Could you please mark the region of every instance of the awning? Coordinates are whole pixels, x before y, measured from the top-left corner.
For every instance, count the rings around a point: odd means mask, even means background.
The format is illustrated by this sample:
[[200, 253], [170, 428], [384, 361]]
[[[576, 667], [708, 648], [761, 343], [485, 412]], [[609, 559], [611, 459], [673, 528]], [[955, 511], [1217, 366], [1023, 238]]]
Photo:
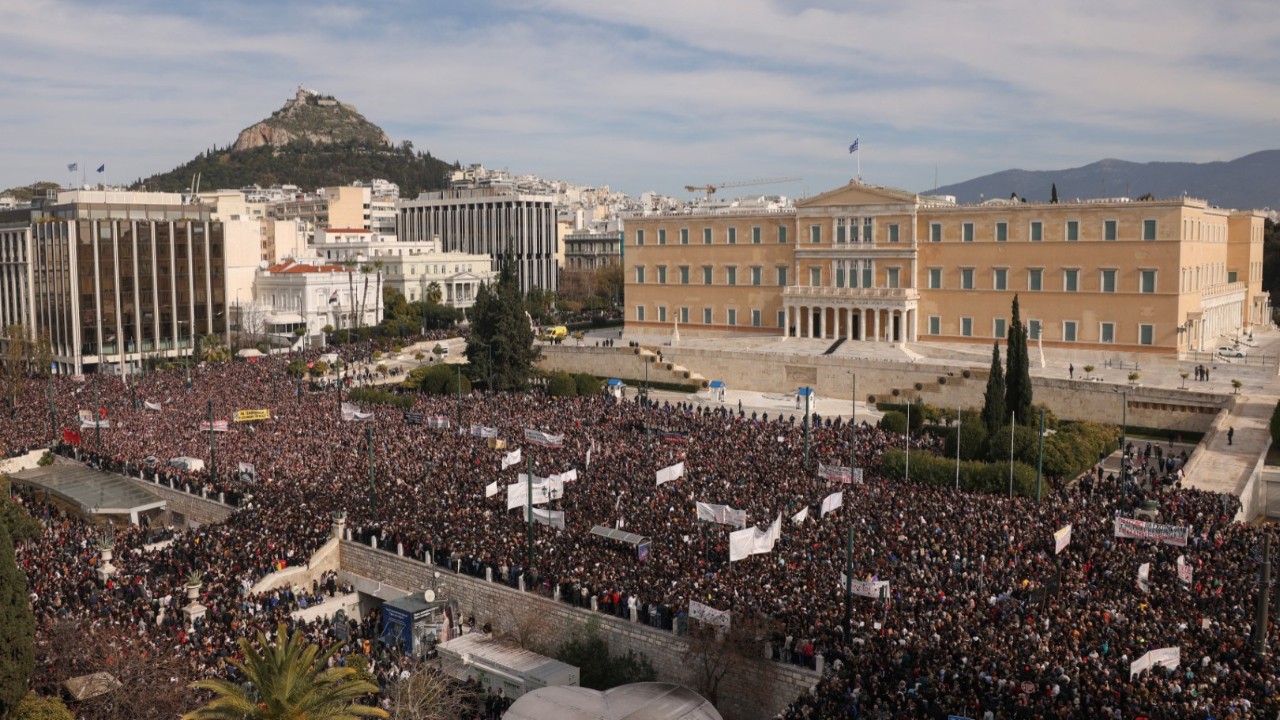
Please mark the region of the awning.
[[617, 378], [610, 378], [607, 382], [608, 386], [613, 387], [624, 385], [623, 381]]
[[590, 534], [602, 537], [632, 545], [639, 545], [646, 542], [649, 542], [649, 538], [635, 534], [603, 526], [596, 525], [591, 529]]
[[293, 324], [297, 324], [305, 322], [301, 315], [294, 313], [272, 313], [267, 315], [267, 322], [272, 325]]
[[725, 383], [720, 380], [712, 380], [709, 384], [709, 388], [720, 388], [725, 387]]

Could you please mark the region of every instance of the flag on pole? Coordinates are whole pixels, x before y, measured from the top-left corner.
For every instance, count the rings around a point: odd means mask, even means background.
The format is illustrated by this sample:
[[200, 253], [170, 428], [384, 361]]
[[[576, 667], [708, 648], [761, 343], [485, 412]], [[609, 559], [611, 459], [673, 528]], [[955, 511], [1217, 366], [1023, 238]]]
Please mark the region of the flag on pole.
[[1059, 554], [1070, 544], [1072, 532], [1072, 525], [1068, 524], [1054, 532], [1055, 554]]
[[808, 517], [810, 507], [806, 506], [791, 517], [791, 522], [798, 524], [803, 523]]
[[96, 172], [100, 174], [104, 172], [105, 170], [105, 164], [102, 164], [98, 167]]
[[70, 173], [78, 170], [78, 163], [67, 163], [67, 169]]
[[821, 503], [821, 511], [820, 516], [825, 516], [826, 514], [842, 507], [843, 501], [843, 495], [842, 491], [838, 491], [827, 496]]
[[854, 141], [849, 147], [849, 153], [851, 154], [856, 152], [859, 150], [860, 142], [860, 137], [855, 137]]
[[499, 491], [498, 481], [495, 481], [486, 486], [486, 498], [495, 496]]
[[520, 448], [516, 448], [504, 456], [501, 462], [502, 469], [505, 469], [521, 462], [522, 456]]

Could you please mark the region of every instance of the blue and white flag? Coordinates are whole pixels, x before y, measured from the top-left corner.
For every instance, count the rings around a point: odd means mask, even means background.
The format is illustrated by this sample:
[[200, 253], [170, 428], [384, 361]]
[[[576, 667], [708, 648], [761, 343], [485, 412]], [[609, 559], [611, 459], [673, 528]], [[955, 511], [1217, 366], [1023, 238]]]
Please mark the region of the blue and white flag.
[[78, 170], [78, 163], [68, 163], [67, 166], [67, 171], [72, 172]]
[[859, 149], [860, 141], [860, 137], [856, 137], [853, 143], [849, 147], [849, 153], [851, 154], [857, 152]]
[[97, 169], [96, 173], [103, 173], [105, 170], [105, 164], [101, 164]]

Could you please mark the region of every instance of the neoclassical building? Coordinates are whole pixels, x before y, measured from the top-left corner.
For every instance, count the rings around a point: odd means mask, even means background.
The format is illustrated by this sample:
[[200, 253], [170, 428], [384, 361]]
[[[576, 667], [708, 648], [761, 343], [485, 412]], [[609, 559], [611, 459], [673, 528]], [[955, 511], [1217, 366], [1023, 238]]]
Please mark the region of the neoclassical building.
[[629, 329], [649, 332], [670, 330], [677, 319], [682, 335], [769, 335], [869, 342], [991, 342], [1006, 335], [1015, 293], [1031, 339], [1053, 346], [1153, 352], [1214, 349], [1230, 335], [1271, 319], [1269, 296], [1261, 290], [1263, 214], [1223, 209], [1192, 198], [1142, 200], [1110, 199], [1047, 203], [993, 201], [971, 206], [894, 189], [854, 182], [779, 210], [635, 215], [625, 219], [626, 322]]

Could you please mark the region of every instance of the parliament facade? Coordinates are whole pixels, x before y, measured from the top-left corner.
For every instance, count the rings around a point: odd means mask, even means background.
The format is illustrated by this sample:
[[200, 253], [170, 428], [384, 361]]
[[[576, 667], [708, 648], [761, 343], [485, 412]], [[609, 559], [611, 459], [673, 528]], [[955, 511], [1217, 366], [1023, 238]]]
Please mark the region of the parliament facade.
[[966, 205], [855, 181], [782, 210], [639, 215], [625, 219], [626, 329], [653, 334], [676, 329], [685, 336], [783, 336], [866, 342], [989, 343], [1006, 335], [1015, 294], [1031, 340], [1053, 347], [1141, 352], [1211, 351], [1238, 332], [1271, 320], [1269, 296], [1261, 290], [1264, 217], [1260, 212], [1222, 209], [1192, 198], [1142, 200], [1112, 199], [1046, 203], [998, 201]]

